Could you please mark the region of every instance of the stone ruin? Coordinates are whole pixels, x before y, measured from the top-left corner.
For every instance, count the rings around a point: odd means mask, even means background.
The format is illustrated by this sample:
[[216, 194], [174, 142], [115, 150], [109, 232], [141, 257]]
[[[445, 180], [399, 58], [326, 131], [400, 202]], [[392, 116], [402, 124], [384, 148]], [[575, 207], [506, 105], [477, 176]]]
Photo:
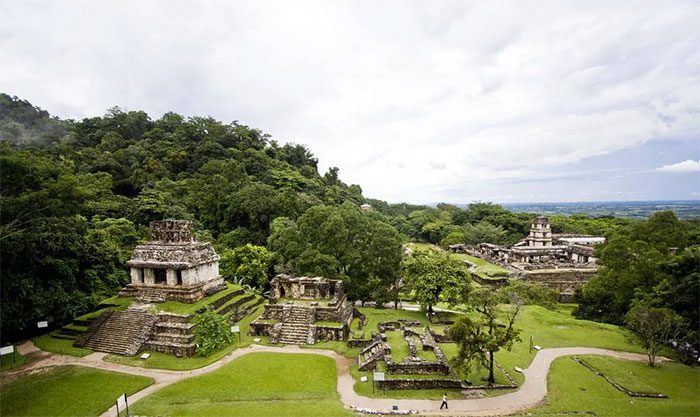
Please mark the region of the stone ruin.
[[132, 296], [147, 302], [161, 302], [167, 300], [173, 300], [192, 303], [225, 288], [224, 280], [219, 274], [219, 256], [209, 242], [199, 242], [194, 239], [191, 220], [164, 220], [151, 222], [149, 241], [136, 247], [127, 265], [130, 269], [131, 283], [120, 292], [120, 296]]
[[[191, 322], [192, 316], [164, 312], [152, 313], [148, 303], [170, 300], [192, 303], [226, 288], [223, 278], [219, 274], [218, 256], [209, 242], [197, 242], [192, 235], [192, 222], [185, 220], [165, 220], [151, 222], [149, 241], [136, 247], [127, 265], [130, 269], [131, 283], [121, 290], [119, 296], [134, 297], [137, 302], [122, 311], [113, 306], [90, 323], [88, 330], [75, 342], [75, 346], [83, 346], [98, 351], [126, 355], [134, 355], [144, 348], [154, 351], [173, 354], [177, 356], [192, 356], [196, 351], [194, 328], [195, 324]], [[218, 299], [212, 306], [217, 307], [236, 296], [242, 295], [244, 291], [240, 289]]]
[[[476, 246], [462, 245], [451, 245], [450, 250], [457, 252], [465, 252], [506, 268], [510, 271], [509, 276], [544, 285], [559, 292], [561, 301], [566, 302], [571, 301], [575, 288], [590, 279], [598, 270], [593, 246], [605, 242], [605, 238], [597, 236], [564, 234], [558, 235], [552, 233], [548, 218], [540, 216], [533, 220], [529, 235], [523, 240], [509, 247], [486, 243], [482, 243]], [[507, 284], [507, 279], [486, 280], [475, 276], [476, 281], [498, 286]]]
[[316, 277], [293, 277], [285, 274], [281, 274], [272, 279], [269, 303], [265, 307], [264, 313], [250, 324], [250, 331], [252, 335], [270, 336], [270, 343], [299, 344], [313, 344], [318, 341], [335, 340], [347, 340], [350, 326], [353, 318], [353, 308], [348, 304], [342, 281]]

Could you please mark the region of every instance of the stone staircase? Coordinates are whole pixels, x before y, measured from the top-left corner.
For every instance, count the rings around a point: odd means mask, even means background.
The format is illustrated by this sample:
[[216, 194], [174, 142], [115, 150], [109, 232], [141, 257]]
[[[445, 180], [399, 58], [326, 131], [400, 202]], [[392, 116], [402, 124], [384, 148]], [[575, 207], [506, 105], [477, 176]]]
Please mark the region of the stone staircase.
[[382, 341], [375, 341], [360, 351], [358, 360], [359, 366], [359, 370], [363, 371], [376, 369], [376, 363], [384, 357], [386, 346]]
[[291, 306], [289, 313], [283, 322], [280, 336], [279, 343], [290, 344], [306, 344], [308, 340], [309, 330], [311, 324], [309, 318], [309, 309], [303, 307]]
[[144, 343], [148, 338], [154, 325], [158, 320], [156, 316], [148, 313], [140, 308], [130, 308], [123, 311], [112, 311], [99, 326], [92, 331], [82, 342], [81, 344], [90, 349], [97, 351], [131, 356], [136, 354], [140, 350]]

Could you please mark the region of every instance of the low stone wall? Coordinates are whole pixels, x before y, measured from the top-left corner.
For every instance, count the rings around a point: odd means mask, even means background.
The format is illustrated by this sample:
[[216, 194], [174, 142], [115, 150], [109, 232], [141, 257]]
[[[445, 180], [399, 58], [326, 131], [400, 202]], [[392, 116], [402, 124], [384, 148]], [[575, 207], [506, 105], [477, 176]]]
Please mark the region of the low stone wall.
[[354, 340], [348, 340], [347, 342], [347, 346], [353, 348], [364, 348], [368, 346], [372, 343], [375, 342], [371, 339], [358, 339]]
[[248, 334], [251, 335], [266, 336], [270, 336], [272, 331], [273, 327], [276, 323], [272, 322], [260, 322], [254, 321], [250, 323], [250, 328]]
[[591, 268], [563, 268], [561, 269], [552, 269], [540, 270], [522, 271], [520, 274], [521, 279], [527, 282], [537, 283], [560, 292], [560, 302], [572, 302], [574, 290], [579, 286], [587, 282], [597, 273], [597, 269]]
[[390, 357], [385, 356], [386, 366], [386, 371], [391, 374], [424, 374], [441, 373], [445, 375], [449, 374], [449, 368], [446, 364], [422, 361], [420, 362], [406, 362], [398, 363], [391, 361]]
[[316, 341], [334, 341], [338, 340], [341, 341], [347, 338], [348, 331], [346, 326], [338, 327], [326, 326], [322, 326], [316, 325]]
[[157, 342], [152, 342], [148, 341], [144, 345], [147, 350], [170, 354], [180, 357], [185, 356], [194, 356], [196, 353], [196, 345], [182, 345], [165, 343]]
[[376, 381], [377, 387], [379, 389], [399, 390], [414, 389], [463, 389], [464, 387], [462, 383], [458, 380], [450, 379], [387, 379], [382, 381]]
[[481, 285], [487, 285], [496, 288], [506, 287], [509, 283], [509, 278], [498, 278], [486, 279], [482, 277], [475, 273], [471, 273], [471, 277], [473, 280]]

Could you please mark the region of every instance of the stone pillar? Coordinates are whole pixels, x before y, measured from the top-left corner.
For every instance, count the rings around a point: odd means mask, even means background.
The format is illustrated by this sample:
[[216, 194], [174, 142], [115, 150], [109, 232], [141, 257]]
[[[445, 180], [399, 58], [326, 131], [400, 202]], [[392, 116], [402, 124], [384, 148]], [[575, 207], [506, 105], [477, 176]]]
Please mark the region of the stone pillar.
[[152, 268], [144, 268], [144, 284], [149, 285], [155, 285], [155, 277], [154, 272]]
[[141, 284], [143, 283], [141, 275], [141, 270], [142, 269], [134, 267], [130, 268], [130, 273], [131, 283], [134, 284]]
[[167, 269], [166, 272], [166, 284], [169, 286], [176, 286], [177, 284], [176, 271], [173, 269]]

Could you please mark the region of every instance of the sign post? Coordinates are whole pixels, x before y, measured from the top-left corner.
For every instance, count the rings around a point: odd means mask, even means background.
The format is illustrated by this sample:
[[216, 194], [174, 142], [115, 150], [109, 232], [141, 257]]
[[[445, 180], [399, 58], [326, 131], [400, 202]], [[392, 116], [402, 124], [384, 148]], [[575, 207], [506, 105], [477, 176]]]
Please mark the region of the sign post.
[[241, 341], [240, 326], [236, 325], [232, 326], [231, 327], [231, 332], [234, 333], [238, 333], [238, 339], [239, 343]]
[[15, 362], [14, 347], [13, 345], [11, 345], [4, 347], [0, 348], [0, 357], [1, 357], [8, 354], [12, 354], [13, 364], [14, 366]]
[[120, 407], [121, 405], [121, 409], [125, 409], [127, 413], [127, 417], [129, 415], [127, 399], [126, 394], [122, 394], [117, 400], [116, 402], [117, 410], [117, 416], [119, 416], [120, 411]]

